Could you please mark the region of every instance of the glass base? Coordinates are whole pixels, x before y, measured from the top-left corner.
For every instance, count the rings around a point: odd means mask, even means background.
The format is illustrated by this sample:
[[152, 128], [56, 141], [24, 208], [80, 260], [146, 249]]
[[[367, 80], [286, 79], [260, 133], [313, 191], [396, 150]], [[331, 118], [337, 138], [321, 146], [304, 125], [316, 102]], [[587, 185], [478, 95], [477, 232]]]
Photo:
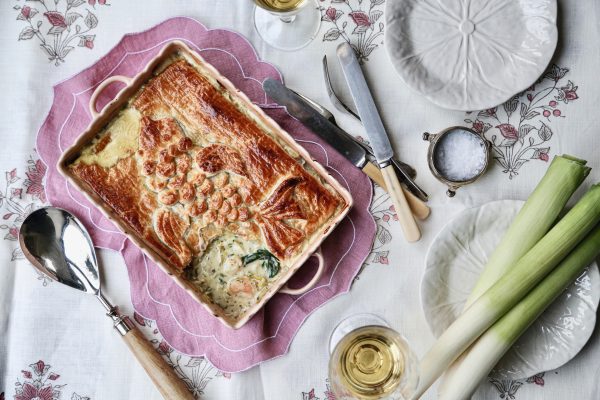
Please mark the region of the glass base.
[[376, 315], [367, 313], [353, 315], [341, 321], [334, 329], [330, 337], [329, 344], [329, 353], [332, 354], [335, 348], [335, 347], [344, 336], [353, 331], [364, 326], [369, 326], [373, 325], [389, 327], [388, 321]]
[[[262, 40], [271, 46], [280, 50], [289, 51], [294, 51], [302, 48], [309, 44], [316, 36], [319, 30], [321, 22], [321, 15], [314, 0], [309, 0], [307, 4], [300, 9], [297, 13], [290, 17], [281, 17], [262, 8], [257, 6], [255, 8], [254, 20], [255, 28]], [[287, 18], [290, 22], [284, 22]]]

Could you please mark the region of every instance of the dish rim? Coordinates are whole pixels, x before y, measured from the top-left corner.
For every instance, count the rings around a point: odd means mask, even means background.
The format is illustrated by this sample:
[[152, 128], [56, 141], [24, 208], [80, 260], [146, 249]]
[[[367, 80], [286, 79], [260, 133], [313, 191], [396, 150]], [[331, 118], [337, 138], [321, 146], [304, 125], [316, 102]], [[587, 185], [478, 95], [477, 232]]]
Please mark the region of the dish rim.
[[[354, 204], [352, 196], [323, 166], [312, 157], [308, 151], [294, 140], [292, 136], [255, 104], [227, 78], [201, 56], [180, 40], [173, 40], [166, 43], [156, 55], [134, 76], [130, 80], [100, 112], [91, 120], [87, 127], [79, 136], [61, 155], [57, 163], [57, 168], [60, 174], [83, 195], [130, 240], [138, 247], [197, 302], [228, 328], [238, 329], [245, 325], [288, 281], [319, 248], [323, 242], [346, 216]], [[136, 234], [121, 219], [87, 184], [73, 175], [68, 166], [107, 124], [153, 75], [154, 70], [171, 55], [178, 52], [185, 53], [208, 70], [208, 73], [222, 85], [270, 129], [274, 135], [299, 154], [304, 161], [313, 168], [319, 177], [331, 186], [336, 193], [347, 203], [339, 212], [337, 216], [322, 226], [306, 248], [302, 251], [294, 263], [271, 286], [264, 296], [237, 319], [226, 316], [221, 306], [202, 300], [201, 291], [184, 278], [173, 273], [173, 268], [165, 258]], [[106, 77], [95, 85], [96, 89], [115, 74]]]

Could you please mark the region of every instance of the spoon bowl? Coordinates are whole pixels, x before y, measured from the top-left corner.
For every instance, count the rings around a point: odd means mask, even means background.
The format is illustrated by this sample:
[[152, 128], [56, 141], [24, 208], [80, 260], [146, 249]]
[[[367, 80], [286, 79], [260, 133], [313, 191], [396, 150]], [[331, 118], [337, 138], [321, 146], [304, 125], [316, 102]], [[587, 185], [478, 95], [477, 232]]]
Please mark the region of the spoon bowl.
[[43, 207], [29, 214], [25, 219], [20, 229], [19, 242], [25, 257], [32, 263], [34, 267], [50, 278], [72, 288], [95, 295], [105, 308], [108, 316], [112, 319], [114, 327], [143, 367], [165, 399], [170, 400], [190, 400], [194, 398], [185, 384], [133, 324], [128, 317], [119, 313], [118, 308], [112, 305], [102, 294], [99, 268], [92, 240], [82, 223], [71, 213], [63, 209], [52, 207]]
[[67, 211], [59, 208], [49, 207], [44, 207], [33, 212], [27, 216], [20, 228], [19, 241], [25, 256], [38, 270], [50, 278], [68, 286], [90, 294], [99, 295], [101, 286], [99, 269], [92, 241], [86, 229], [77, 218]]

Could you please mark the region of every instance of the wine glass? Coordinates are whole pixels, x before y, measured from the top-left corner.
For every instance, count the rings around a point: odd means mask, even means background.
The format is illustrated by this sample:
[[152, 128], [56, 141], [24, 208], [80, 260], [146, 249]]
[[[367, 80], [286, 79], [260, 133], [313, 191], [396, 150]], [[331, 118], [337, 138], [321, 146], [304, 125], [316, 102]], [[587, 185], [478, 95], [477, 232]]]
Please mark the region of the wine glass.
[[275, 48], [287, 51], [293, 51], [304, 47], [310, 43], [317, 35], [321, 21], [321, 17], [316, 0], [254, 0], [256, 4], [254, 16], [254, 24], [257, 31], [263, 41]]
[[407, 398], [415, 390], [418, 383], [417, 358], [411, 350], [405, 338], [390, 327], [384, 319], [371, 314], [358, 314], [342, 321], [334, 330], [330, 338], [330, 348], [329, 377], [332, 390], [338, 400], [353, 399], [385, 399], [402, 400]]

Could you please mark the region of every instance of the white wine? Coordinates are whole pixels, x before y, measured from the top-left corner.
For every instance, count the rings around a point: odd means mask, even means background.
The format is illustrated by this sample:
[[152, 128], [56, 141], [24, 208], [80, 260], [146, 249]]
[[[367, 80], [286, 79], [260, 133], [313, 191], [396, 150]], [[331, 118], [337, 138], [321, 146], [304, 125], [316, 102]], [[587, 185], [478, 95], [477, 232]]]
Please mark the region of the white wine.
[[277, 49], [288, 51], [296, 51], [310, 43], [317, 36], [321, 22], [321, 12], [317, 5], [317, 0], [254, 0], [256, 6], [254, 12], [254, 24], [257, 32], [262, 39], [268, 44]]
[[255, 0], [256, 4], [263, 8], [273, 12], [289, 12], [298, 9], [303, 6], [306, 0]]
[[348, 334], [337, 344], [330, 361], [330, 367], [332, 382], [335, 392], [340, 394], [342, 398], [346, 397], [364, 399], [378, 399], [396, 392], [401, 382], [406, 368], [405, 354], [409, 351], [406, 344], [398, 333], [388, 328], [380, 326], [366, 326], [356, 329]]

